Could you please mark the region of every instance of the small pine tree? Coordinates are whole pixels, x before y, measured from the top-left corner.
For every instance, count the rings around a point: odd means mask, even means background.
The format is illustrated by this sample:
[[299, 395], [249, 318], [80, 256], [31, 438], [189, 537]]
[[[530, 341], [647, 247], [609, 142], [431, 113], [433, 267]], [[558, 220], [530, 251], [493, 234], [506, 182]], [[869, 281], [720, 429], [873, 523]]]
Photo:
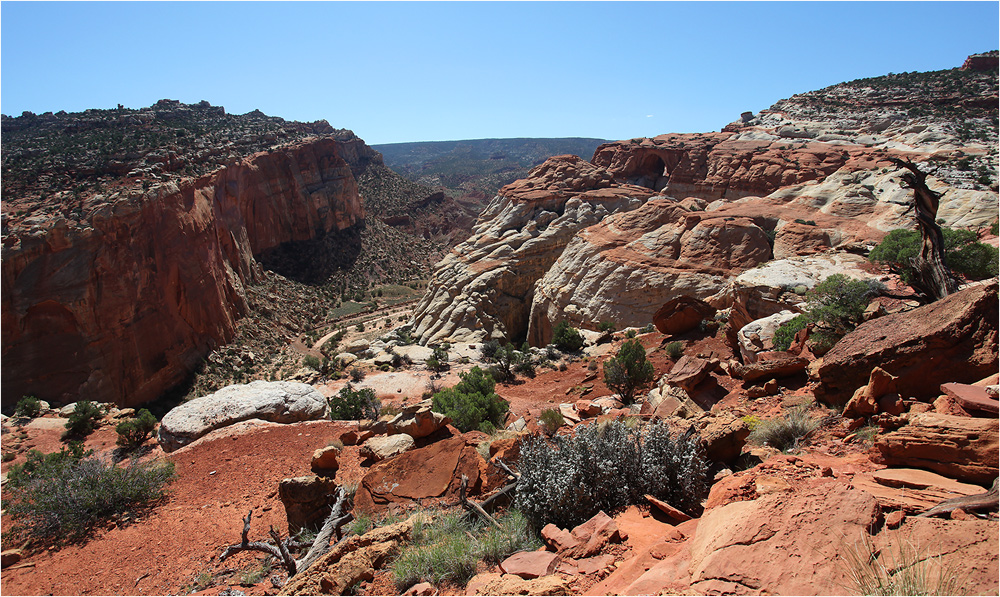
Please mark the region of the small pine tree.
[[645, 350], [638, 340], [629, 340], [623, 344], [616, 357], [604, 362], [604, 380], [606, 385], [617, 393], [625, 404], [631, 404], [637, 392], [652, 383], [656, 374], [653, 365], [646, 358]]
[[553, 343], [560, 351], [567, 352], [575, 352], [581, 349], [585, 341], [577, 329], [572, 327], [564, 320], [558, 323], [553, 332]]
[[116, 443], [127, 451], [131, 451], [140, 447], [151, 435], [156, 426], [157, 421], [154, 415], [147, 409], [141, 409], [138, 413], [136, 418], [120, 422], [116, 427], [116, 431], [118, 435]]

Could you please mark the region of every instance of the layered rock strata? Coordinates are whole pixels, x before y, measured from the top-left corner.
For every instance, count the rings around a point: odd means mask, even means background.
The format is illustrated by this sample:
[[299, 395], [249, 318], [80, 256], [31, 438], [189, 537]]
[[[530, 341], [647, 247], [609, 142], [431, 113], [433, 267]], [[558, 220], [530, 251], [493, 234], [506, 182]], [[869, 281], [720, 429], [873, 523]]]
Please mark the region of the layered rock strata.
[[[153, 400], [182, 379], [213, 346], [232, 340], [237, 319], [248, 311], [244, 285], [260, 278], [254, 255], [284, 242], [304, 240], [362, 222], [365, 212], [350, 165], [342, 156], [345, 146], [332, 138], [325, 137], [250, 156], [208, 175], [163, 184], [146, 193], [99, 205], [79, 221], [25, 222], [4, 237], [2, 272], [3, 404], [7, 406], [26, 394], [54, 401], [70, 401], [80, 397], [127, 406]], [[359, 149], [348, 144], [347, 157], [356, 158]]]
[[598, 223], [609, 214], [636, 209], [653, 193], [650, 189], [614, 182], [609, 172], [575, 156], [555, 156], [533, 170], [528, 178], [504, 187], [480, 216], [471, 237], [453, 249], [438, 266], [428, 291], [414, 313], [414, 332], [422, 343], [445, 341], [479, 341], [492, 338], [516, 339], [526, 334], [535, 282], [547, 272], [576, 233], [586, 227]]

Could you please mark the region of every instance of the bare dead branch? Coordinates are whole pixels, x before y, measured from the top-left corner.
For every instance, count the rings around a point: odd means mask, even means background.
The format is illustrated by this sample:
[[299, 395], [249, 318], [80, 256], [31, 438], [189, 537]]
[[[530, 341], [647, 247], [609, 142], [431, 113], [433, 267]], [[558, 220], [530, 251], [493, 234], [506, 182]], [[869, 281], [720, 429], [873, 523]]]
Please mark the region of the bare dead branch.
[[498, 491], [482, 502], [481, 507], [487, 511], [492, 511], [495, 503], [502, 498], [507, 497], [511, 497], [511, 494], [515, 492], [517, 485], [517, 481], [511, 483]]
[[994, 481], [990, 490], [983, 493], [946, 500], [922, 513], [918, 517], [925, 517], [946, 516], [955, 510], [961, 509], [967, 512], [985, 512], [994, 511], [1000, 508], [1000, 493], [998, 493], [998, 480]]
[[[276, 546], [263, 542], [249, 542], [248, 535], [252, 513], [252, 508], [244, 518], [244, 526], [242, 534], [242, 540], [240, 544], [227, 546], [220, 556], [220, 562], [234, 554], [243, 551], [256, 551], [270, 555], [280, 559], [282, 557], [281, 552]], [[290, 571], [290, 574], [294, 573]]]
[[520, 479], [520, 474], [512, 469], [500, 458], [496, 458], [493, 462], [496, 466], [502, 470], [507, 474], [514, 479]]
[[497, 528], [502, 530], [502, 526], [478, 504], [468, 499], [466, 493], [468, 481], [468, 477], [463, 473], [459, 496], [462, 506], [466, 509], [476, 513], [481, 519], [491, 524]]

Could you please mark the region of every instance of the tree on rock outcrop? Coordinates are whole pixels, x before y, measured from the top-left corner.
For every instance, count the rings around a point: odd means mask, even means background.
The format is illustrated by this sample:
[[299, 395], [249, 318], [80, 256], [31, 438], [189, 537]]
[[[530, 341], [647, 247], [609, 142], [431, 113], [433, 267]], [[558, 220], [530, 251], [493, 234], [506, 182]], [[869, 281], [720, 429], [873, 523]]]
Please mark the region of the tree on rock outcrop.
[[941, 194], [929, 189], [926, 182], [927, 173], [923, 172], [912, 162], [893, 158], [892, 163], [909, 171], [902, 174], [903, 187], [913, 189], [915, 214], [922, 241], [920, 254], [914, 258], [912, 264], [917, 274], [916, 279], [911, 285], [921, 294], [933, 300], [938, 300], [958, 291], [958, 280], [945, 264], [945, 241], [943, 233], [936, 220]]

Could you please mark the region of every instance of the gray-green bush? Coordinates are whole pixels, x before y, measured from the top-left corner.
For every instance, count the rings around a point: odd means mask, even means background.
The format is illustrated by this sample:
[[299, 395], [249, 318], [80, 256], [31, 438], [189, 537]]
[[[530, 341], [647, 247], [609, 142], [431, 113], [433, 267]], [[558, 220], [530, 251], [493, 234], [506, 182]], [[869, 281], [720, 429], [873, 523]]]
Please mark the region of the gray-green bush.
[[537, 530], [551, 522], [562, 528], [571, 528], [587, 520], [601, 510], [610, 514], [632, 504], [643, 503], [645, 494], [650, 494], [690, 513], [696, 513], [707, 490], [707, 465], [700, 439], [695, 435], [673, 436], [667, 426], [659, 423], [642, 426], [630, 426], [618, 420], [609, 423], [577, 426], [575, 436], [556, 436], [550, 440], [537, 436], [523, 444], [519, 461], [520, 474], [515, 505]]
[[165, 486], [174, 476], [174, 465], [163, 461], [143, 462], [133, 459], [120, 466], [84, 452], [79, 444], [74, 444], [68, 449], [46, 455], [32, 449], [24, 464], [11, 467], [5, 489], [4, 507], [13, 522], [13, 532], [20, 536], [48, 541], [71, 540], [83, 538], [94, 528], [96, 523], [143, 506], [161, 497]]

